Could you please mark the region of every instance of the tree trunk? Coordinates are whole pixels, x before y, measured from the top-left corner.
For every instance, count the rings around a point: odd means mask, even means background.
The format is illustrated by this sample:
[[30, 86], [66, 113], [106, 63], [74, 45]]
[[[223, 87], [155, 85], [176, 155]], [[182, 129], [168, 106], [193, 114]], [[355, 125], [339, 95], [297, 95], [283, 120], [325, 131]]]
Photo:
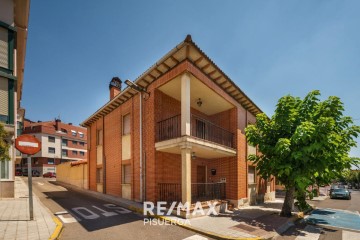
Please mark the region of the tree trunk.
[[293, 209], [294, 200], [294, 196], [295, 188], [293, 187], [289, 188], [287, 188], [287, 189], [283, 206], [282, 205], [282, 210], [280, 214], [280, 216], [285, 217], [292, 217], [291, 212]]

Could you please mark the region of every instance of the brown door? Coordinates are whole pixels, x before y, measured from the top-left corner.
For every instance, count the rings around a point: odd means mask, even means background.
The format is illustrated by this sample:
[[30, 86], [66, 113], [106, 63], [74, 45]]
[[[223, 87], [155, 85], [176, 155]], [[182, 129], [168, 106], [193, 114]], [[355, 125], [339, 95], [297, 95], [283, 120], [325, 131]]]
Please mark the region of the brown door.
[[197, 166], [197, 183], [206, 183], [206, 166]]
[[202, 183], [206, 183], [206, 167], [204, 166], [197, 166], [197, 179], [196, 194], [197, 194], [196, 198], [201, 201], [202, 200], [203, 200], [202, 198], [206, 197], [206, 186]]

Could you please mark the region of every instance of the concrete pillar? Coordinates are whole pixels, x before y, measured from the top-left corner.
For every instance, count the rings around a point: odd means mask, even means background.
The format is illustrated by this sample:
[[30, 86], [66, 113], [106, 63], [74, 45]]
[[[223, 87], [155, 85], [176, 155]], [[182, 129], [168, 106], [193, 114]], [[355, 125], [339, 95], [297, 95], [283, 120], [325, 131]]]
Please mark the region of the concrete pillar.
[[190, 205], [191, 203], [191, 148], [189, 147], [183, 147], [181, 150], [181, 162], [182, 170], [181, 168], [182, 174], [182, 185], [181, 183], [182, 189], [182, 202], [184, 205], [187, 201]]
[[181, 135], [183, 136], [185, 135], [190, 136], [191, 131], [190, 124], [191, 120], [190, 107], [190, 74], [188, 73], [184, 73], [181, 77]]

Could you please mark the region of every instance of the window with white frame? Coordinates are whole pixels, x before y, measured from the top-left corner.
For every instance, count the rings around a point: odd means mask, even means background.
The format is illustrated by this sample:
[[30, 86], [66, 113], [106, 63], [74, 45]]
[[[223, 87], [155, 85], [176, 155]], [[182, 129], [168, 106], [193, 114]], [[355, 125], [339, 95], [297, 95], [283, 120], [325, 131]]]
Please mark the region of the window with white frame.
[[10, 177], [10, 173], [9, 175], [10, 169], [10, 165], [11, 161], [9, 160], [1, 160], [0, 163], [0, 178], [3, 179], [9, 179]]

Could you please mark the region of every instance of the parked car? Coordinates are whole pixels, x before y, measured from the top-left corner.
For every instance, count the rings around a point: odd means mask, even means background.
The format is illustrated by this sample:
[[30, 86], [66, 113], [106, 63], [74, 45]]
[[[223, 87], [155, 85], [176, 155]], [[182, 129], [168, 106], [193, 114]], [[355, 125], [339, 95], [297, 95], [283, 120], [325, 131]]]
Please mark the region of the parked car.
[[336, 189], [345, 189], [345, 185], [339, 184], [335, 184], [331, 185], [331, 187], [329, 191], [330, 191], [329, 195], [331, 196], [332, 192]]
[[15, 176], [22, 176], [23, 174], [21, 169], [16, 169], [15, 172]]
[[344, 188], [336, 188], [338, 189], [334, 189], [330, 195], [330, 197], [331, 199], [336, 198], [341, 198], [350, 200], [351, 198], [351, 192], [348, 190]]
[[43, 174], [43, 177], [46, 178], [56, 178], [56, 173], [52, 172], [47, 172]]

